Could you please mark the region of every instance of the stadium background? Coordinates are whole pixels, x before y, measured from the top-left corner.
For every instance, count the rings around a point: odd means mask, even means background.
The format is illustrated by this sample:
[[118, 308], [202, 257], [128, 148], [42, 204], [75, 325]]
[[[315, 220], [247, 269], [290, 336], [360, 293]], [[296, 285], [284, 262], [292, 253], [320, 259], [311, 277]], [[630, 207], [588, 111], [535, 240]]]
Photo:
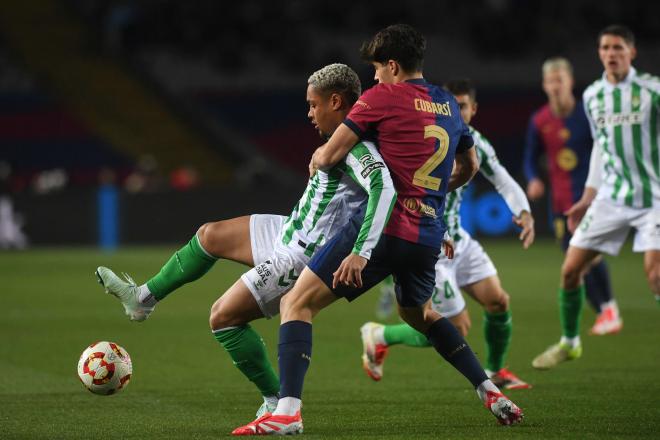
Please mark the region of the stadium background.
[[[208, 333], [208, 307], [246, 269], [221, 261], [203, 279], [168, 297], [145, 324], [131, 324], [121, 314], [121, 307], [98, 286], [92, 271], [99, 264], [130, 273], [139, 283], [147, 279], [203, 222], [254, 212], [287, 214], [305, 186], [307, 158], [320, 141], [306, 118], [305, 87], [308, 74], [329, 62], [344, 61], [359, 71], [365, 88], [372, 84], [372, 72], [356, 56], [360, 42], [382, 26], [395, 22], [411, 22], [429, 38], [425, 76], [436, 83], [457, 76], [469, 76], [478, 84], [480, 109], [473, 124], [491, 140], [502, 162], [522, 185], [522, 143], [530, 112], [545, 102], [540, 86], [540, 65], [547, 56], [565, 55], [576, 65], [576, 96], [601, 73], [594, 37], [603, 26], [616, 22], [630, 25], [638, 38], [637, 68], [660, 75], [660, 2], [599, 0], [536, 2], [517, 0], [373, 2], [349, 1], [215, 1], [25, 0], [0, 2], [0, 200], [0, 221], [22, 226], [31, 246], [25, 251], [0, 251], [0, 439], [104, 438], [208, 439], [222, 437], [251, 418], [260, 399]], [[660, 431], [658, 310], [648, 290], [639, 255], [633, 255], [628, 243], [618, 258], [610, 259], [613, 284], [626, 325], [620, 334], [602, 338], [585, 335], [594, 313], [585, 307], [583, 319], [584, 357], [552, 372], [535, 371], [529, 361], [558, 336], [556, 289], [562, 254], [549, 232], [545, 200], [532, 205], [541, 239], [523, 253], [501, 201], [479, 177], [469, 198], [474, 210], [466, 217], [493, 259], [512, 301], [514, 336], [507, 364], [534, 388], [509, 393], [527, 412], [524, 425], [500, 431], [461, 378], [430, 350], [392, 349], [383, 381], [375, 385], [361, 372], [359, 326], [373, 317], [378, 295], [371, 293], [349, 305], [341, 300], [315, 320], [314, 362], [305, 385], [306, 438], [581, 438], [657, 438]], [[82, 349], [94, 340], [115, 340], [133, 356], [134, 376], [128, 389], [104, 399], [83, 391], [74, 370]], [[468, 299], [473, 326], [467, 341], [482, 358], [481, 309]], [[263, 336], [275, 365], [278, 319], [253, 323]], [[489, 239], [487, 232], [504, 235]]]
[[[4, 3], [0, 8], [0, 167], [3, 193], [9, 193], [31, 244], [95, 244], [178, 243], [203, 222], [252, 212], [287, 213], [304, 187], [307, 159], [320, 140], [307, 120], [304, 93], [307, 75], [325, 64], [342, 61], [358, 70], [365, 89], [373, 84], [371, 68], [359, 60], [357, 48], [375, 30], [391, 22], [413, 22], [428, 38], [426, 77], [438, 83], [453, 77], [468, 76], [477, 83], [480, 109], [473, 125], [490, 139], [506, 167], [523, 185], [521, 160], [525, 129], [532, 111], [545, 102], [540, 86], [540, 63], [549, 56], [565, 55], [575, 64], [576, 96], [602, 72], [595, 50], [595, 34], [608, 22], [630, 23], [639, 38], [638, 69], [660, 72], [660, 28], [656, 21], [660, 8], [656, 2], [583, 1], [542, 3], [499, 0], [467, 2], [418, 1], [374, 7], [367, 2], [334, 1], [240, 2], [194, 1], [37, 0]], [[480, 194], [486, 189], [480, 180], [469, 198], [472, 209], [465, 215], [470, 230], [483, 234], [511, 233], [510, 217], [500, 198]], [[534, 205], [540, 233], [549, 233], [545, 200]]]

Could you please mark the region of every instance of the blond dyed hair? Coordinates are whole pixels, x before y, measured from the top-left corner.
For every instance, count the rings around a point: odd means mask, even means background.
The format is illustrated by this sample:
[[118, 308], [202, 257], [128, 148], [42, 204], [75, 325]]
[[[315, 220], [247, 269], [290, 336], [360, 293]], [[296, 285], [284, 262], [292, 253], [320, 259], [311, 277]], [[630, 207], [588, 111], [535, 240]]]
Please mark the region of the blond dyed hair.
[[563, 57], [553, 57], [548, 59], [543, 63], [542, 68], [542, 73], [545, 75], [551, 71], [563, 69], [567, 71], [573, 77], [573, 67], [569, 60]]

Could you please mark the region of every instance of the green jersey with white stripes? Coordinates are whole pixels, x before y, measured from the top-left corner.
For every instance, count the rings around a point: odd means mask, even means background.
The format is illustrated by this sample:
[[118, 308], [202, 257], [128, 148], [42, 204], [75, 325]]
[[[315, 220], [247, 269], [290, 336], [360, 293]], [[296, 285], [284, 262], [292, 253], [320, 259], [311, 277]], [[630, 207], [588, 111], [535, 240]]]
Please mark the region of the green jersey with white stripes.
[[601, 182], [598, 191], [598, 198], [608, 198], [622, 205], [638, 208], [660, 207], [660, 158], [658, 148], [660, 131], [658, 113], [660, 109], [660, 78], [646, 74], [638, 73], [632, 66], [625, 80], [613, 85], [608, 81], [605, 74], [586, 89], [583, 95], [585, 110], [590, 123], [594, 141], [594, 148], [598, 148], [600, 163]]
[[396, 194], [388, 169], [373, 143], [362, 141], [355, 145], [344, 159], [327, 172], [319, 170], [310, 179], [303, 195], [284, 224], [280, 238], [285, 246], [304, 246], [306, 255], [311, 256], [315, 250], [347, 224], [351, 217], [366, 203], [364, 219], [353, 249], [353, 253], [369, 258], [387, 222], [396, 198]]
[[[503, 198], [514, 215], [518, 216], [524, 211], [531, 212], [529, 204], [524, 191], [517, 182], [513, 179], [505, 168], [501, 165], [491, 144], [480, 132], [470, 126], [470, 133], [474, 141], [477, 157], [480, 165], [479, 172], [491, 183]], [[455, 242], [461, 240], [465, 233], [461, 226], [460, 217], [460, 207], [463, 195], [467, 185], [465, 185], [448, 194], [446, 201], [444, 218], [449, 236]]]

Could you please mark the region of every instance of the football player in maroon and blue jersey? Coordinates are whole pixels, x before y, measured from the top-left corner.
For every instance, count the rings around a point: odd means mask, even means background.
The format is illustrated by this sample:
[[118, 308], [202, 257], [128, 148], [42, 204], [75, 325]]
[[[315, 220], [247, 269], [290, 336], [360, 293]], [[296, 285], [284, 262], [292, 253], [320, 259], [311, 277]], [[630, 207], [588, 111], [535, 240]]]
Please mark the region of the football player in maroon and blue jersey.
[[502, 424], [518, 423], [522, 418], [522, 411], [490, 381], [471, 349], [453, 325], [428, 306], [435, 283], [435, 268], [446, 228], [443, 218], [446, 193], [464, 184], [479, 170], [472, 138], [461, 117], [459, 107], [450, 92], [427, 82], [422, 75], [423, 55], [426, 43], [424, 37], [409, 25], [392, 25], [378, 32], [361, 50], [363, 58], [374, 66], [377, 84], [360, 97], [344, 122], [314, 155], [310, 167], [311, 172], [333, 166], [361, 139], [373, 139], [389, 169], [398, 195], [386, 227], [369, 259], [353, 253], [349, 241], [357, 236], [362, 221], [357, 214], [348, 225], [318, 251], [301, 274], [294, 288], [282, 298], [279, 347], [280, 397], [276, 411], [235, 430], [234, 435], [294, 434], [302, 432], [301, 399], [304, 378], [312, 356], [312, 317], [339, 298], [355, 299], [389, 275], [393, 274], [400, 316], [412, 327], [426, 335], [436, 350], [471, 382], [483, 403]]
[[[530, 200], [537, 200], [545, 194], [545, 185], [541, 179], [538, 167], [540, 156], [545, 155], [550, 190], [552, 213], [554, 219], [555, 235], [560, 241], [564, 250], [568, 249], [568, 244], [572, 235], [567, 224], [567, 212], [581, 198], [589, 169], [589, 163], [593, 142], [588, 121], [582, 103], [576, 101], [572, 93], [573, 83], [572, 65], [565, 58], [555, 57], [547, 60], [543, 65], [543, 88], [548, 98], [548, 102], [531, 116], [527, 133], [524, 160], [524, 171], [528, 180], [527, 193]], [[621, 330], [622, 322], [616, 302], [613, 298], [608, 269], [605, 261], [601, 257], [585, 276], [586, 296], [598, 316], [589, 333], [599, 335], [615, 333]]]

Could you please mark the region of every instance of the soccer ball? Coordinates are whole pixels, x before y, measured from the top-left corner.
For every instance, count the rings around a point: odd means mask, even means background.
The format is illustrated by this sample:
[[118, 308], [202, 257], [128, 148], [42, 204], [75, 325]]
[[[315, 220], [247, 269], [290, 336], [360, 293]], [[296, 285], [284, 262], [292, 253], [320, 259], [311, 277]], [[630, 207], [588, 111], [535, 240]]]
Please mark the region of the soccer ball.
[[103, 395], [109, 395], [117, 392], [127, 385], [131, 377], [132, 371], [132, 365], [130, 357], [126, 350], [113, 342], [102, 341], [93, 343], [83, 351], [78, 363], [78, 375], [81, 381], [86, 388], [93, 393]]

